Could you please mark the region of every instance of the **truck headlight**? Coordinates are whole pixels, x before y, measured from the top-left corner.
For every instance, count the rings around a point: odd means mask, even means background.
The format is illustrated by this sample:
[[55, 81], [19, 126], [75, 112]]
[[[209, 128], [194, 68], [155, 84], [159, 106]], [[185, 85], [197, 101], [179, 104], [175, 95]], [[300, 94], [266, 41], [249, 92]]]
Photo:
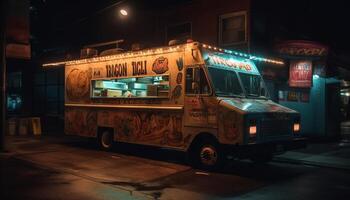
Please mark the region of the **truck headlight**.
[[250, 137], [255, 137], [257, 132], [257, 129], [256, 125], [253, 125], [249, 127], [249, 133]]
[[295, 132], [299, 132], [300, 130], [300, 123], [294, 123], [293, 126], [293, 131]]

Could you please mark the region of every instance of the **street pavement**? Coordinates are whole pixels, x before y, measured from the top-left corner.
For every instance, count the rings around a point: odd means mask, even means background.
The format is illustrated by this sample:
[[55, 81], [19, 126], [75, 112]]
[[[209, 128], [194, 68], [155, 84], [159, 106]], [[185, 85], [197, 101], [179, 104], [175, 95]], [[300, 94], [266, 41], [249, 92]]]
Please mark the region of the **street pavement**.
[[38, 167], [26, 162], [12, 158], [3, 158], [0, 159], [1, 188], [0, 191], [0, 199], [5, 200], [19, 199], [28, 200], [78, 200], [82, 199], [87, 200], [120, 200], [143, 199], [135, 196], [131, 196], [130, 193], [122, 191], [108, 185], [96, 182], [67, 173], [63, 173], [56, 170], [51, 170]]
[[290, 151], [278, 156], [275, 156], [274, 160], [280, 162], [287, 162], [297, 164], [302, 164], [316, 166], [332, 168], [339, 169], [350, 170], [350, 143], [341, 141], [340, 142], [320, 143], [312, 143], [307, 146], [307, 148], [298, 150]]
[[193, 169], [186, 164], [184, 154], [168, 150], [128, 145], [121, 145], [112, 152], [99, 151], [94, 143], [86, 139], [67, 137], [23, 137], [14, 136], [6, 138], [10, 153], [0, 154], [1, 166], [1, 181], [2, 189], [0, 199], [168, 199], [315, 199], [328, 199], [332, 198], [345, 199], [350, 195], [350, 170], [346, 163], [350, 160], [349, 147], [347, 143], [336, 143], [313, 144], [302, 150], [290, 152], [277, 157], [268, 165], [256, 165], [248, 161], [231, 161], [222, 169], [214, 173], [203, 172]]

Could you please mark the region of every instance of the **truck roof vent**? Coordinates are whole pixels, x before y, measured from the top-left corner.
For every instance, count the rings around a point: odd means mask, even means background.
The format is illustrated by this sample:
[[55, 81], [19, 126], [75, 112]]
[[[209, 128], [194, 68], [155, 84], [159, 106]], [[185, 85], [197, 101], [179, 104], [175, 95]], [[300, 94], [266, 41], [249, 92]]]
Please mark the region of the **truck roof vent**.
[[81, 48], [80, 54], [80, 58], [89, 58], [94, 57], [98, 55], [98, 51], [96, 49], [90, 48], [83, 48], [82, 50]]
[[137, 51], [143, 49], [143, 46], [139, 43], [133, 43], [131, 46], [131, 50], [133, 51]]
[[112, 49], [108, 49], [103, 51], [98, 55], [103, 56], [112, 55], [122, 53], [124, 50], [120, 48], [114, 48]]
[[181, 44], [181, 41], [179, 40], [173, 39], [175, 40], [170, 40], [168, 43], [169, 46], [180, 44]]

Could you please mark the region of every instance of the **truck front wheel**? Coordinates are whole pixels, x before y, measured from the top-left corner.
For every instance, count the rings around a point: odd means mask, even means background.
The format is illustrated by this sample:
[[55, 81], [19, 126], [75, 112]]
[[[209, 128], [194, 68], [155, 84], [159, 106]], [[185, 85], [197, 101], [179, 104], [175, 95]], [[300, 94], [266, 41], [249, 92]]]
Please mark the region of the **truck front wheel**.
[[107, 130], [102, 130], [99, 135], [98, 140], [99, 145], [102, 150], [109, 151], [113, 148], [114, 141], [113, 140], [113, 132], [109, 130], [105, 129]]
[[190, 157], [192, 165], [196, 168], [198, 168], [211, 171], [217, 169], [222, 166], [224, 157], [223, 152], [220, 147], [218, 143], [206, 140], [202, 141], [200, 141], [195, 144], [194, 145], [193, 149], [191, 149], [190, 153]]

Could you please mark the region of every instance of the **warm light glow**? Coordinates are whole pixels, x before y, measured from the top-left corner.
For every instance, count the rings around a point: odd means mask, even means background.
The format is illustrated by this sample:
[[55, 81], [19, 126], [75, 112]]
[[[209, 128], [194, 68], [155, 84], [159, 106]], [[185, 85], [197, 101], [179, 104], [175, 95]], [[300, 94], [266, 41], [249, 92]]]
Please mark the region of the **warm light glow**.
[[250, 126], [249, 128], [249, 132], [250, 136], [255, 136], [257, 132], [257, 127], [255, 126]]
[[280, 65], [284, 65], [284, 62], [279, 60], [268, 59], [247, 54], [235, 51], [223, 49], [217, 47], [213, 47], [205, 44], [202, 44], [202, 47], [210, 49], [212, 49], [220, 51], [224, 51], [226, 53], [233, 54], [239, 56], [248, 58], [252, 60], [259, 61], [261, 61], [276, 64]]
[[128, 58], [143, 55], [157, 55], [161, 53], [165, 53], [177, 51], [181, 51], [181, 47], [185, 46], [184, 45], [180, 45], [175, 48], [170, 48], [166, 47], [160, 48], [156, 48], [132, 52], [127, 52], [119, 54], [103, 56], [88, 58], [83, 59], [71, 60], [67, 61], [50, 63], [46, 63], [41, 66], [46, 67], [54, 67], [62, 65], [71, 65], [82, 64], [98, 62], [105, 61], [111, 61], [109, 60]]
[[300, 124], [298, 123], [294, 123], [293, 127], [293, 131], [296, 132], [300, 131]]
[[126, 16], [128, 15], [128, 12], [126, 10], [122, 9], [120, 11], [121, 15]]
[[[89, 63], [104, 61], [109, 61], [109, 60], [125, 58], [142, 55], [151, 54], [155, 55], [160, 53], [164, 53], [176, 51], [180, 51], [180, 48], [184, 45], [179, 45], [174, 48], [170, 48], [166, 47], [149, 49], [148, 50], [144, 50], [133, 52], [128, 52], [120, 54], [114, 55], [102, 56], [84, 59], [80, 59], [61, 62], [43, 64], [43, 67], [52, 67], [62, 65], [71, 65]], [[229, 54], [233, 54], [238, 56], [240, 54], [245, 57], [251, 60], [269, 62], [277, 64], [282, 65], [285, 63], [282, 61], [267, 59], [255, 56], [248, 54], [243, 54], [235, 51], [223, 49], [215, 47], [210, 46], [202, 43], [202, 47], [212, 49], [214, 48], [218, 51], [222, 51]], [[127, 15], [127, 10], [120, 10], [120, 12], [125, 11]], [[315, 75], [314, 76], [314, 78], [318, 78]]]

